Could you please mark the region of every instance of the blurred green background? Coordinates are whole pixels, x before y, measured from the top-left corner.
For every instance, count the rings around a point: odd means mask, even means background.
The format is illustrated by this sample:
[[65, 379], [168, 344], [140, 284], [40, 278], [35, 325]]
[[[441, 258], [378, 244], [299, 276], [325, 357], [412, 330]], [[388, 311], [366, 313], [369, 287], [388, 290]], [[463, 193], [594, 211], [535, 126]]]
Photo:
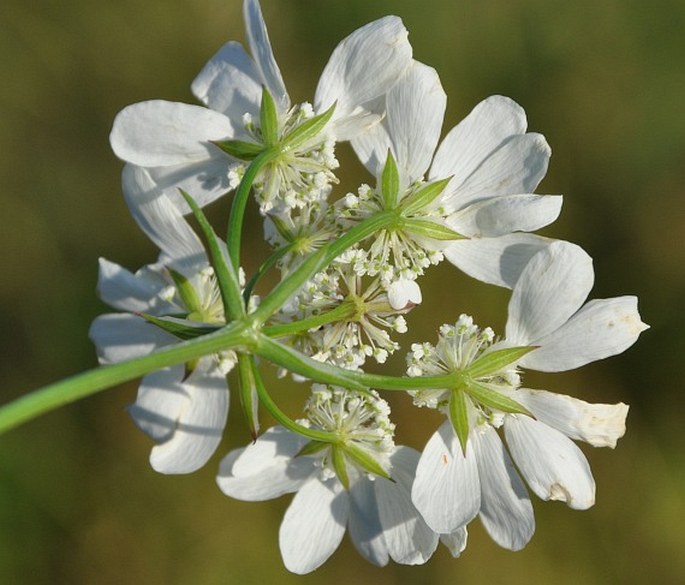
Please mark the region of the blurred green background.
[[[597, 276], [593, 297], [638, 294], [643, 318], [653, 327], [624, 355], [565, 374], [526, 377], [528, 385], [556, 390], [597, 402], [630, 402], [629, 431], [615, 451], [585, 448], [598, 482], [597, 506], [583, 513], [536, 501], [537, 533], [531, 544], [519, 554], [498, 549], [474, 521], [466, 554], [454, 561], [442, 548], [426, 566], [374, 568], [362, 561], [347, 540], [324, 567], [307, 577], [292, 576], [281, 566], [276, 532], [289, 498], [262, 504], [236, 502], [223, 497], [213, 482], [219, 458], [248, 439], [235, 402], [225, 443], [205, 468], [192, 476], [166, 477], [152, 472], [147, 461], [150, 443], [133, 425], [123, 409], [134, 399], [136, 384], [128, 384], [40, 418], [0, 438], [0, 584], [139, 584], [385, 583], [484, 583], [535, 584], [682, 583], [685, 567], [685, 476], [682, 424], [685, 309], [685, 4], [680, 0], [394, 0], [262, 0], [277, 58], [294, 100], [311, 99], [318, 75], [338, 41], [358, 26], [391, 12], [403, 17], [417, 58], [437, 68], [449, 97], [445, 131], [486, 96], [500, 92], [525, 106], [531, 130], [543, 132], [554, 150], [550, 170], [539, 192], [565, 194], [563, 217], [544, 233], [579, 243], [594, 257]], [[207, 60], [227, 39], [244, 40], [239, 0], [185, 0], [169, 1], [4, 0], [0, 12], [0, 259], [0, 402], [5, 402], [32, 389], [96, 365], [86, 332], [93, 317], [107, 310], [94, 296], [99, 255], [134, 269], [155, 258], [155, 250], [131, 221], [119, 192], [120, 163], [110, 152], [107, 139], [113, 117], [124, 105], [151, 97], [192, 102], [188, 85]], [[465, 311], [502, 332], [508, 293], [480, 285], [444, 265], [427, 279], [423, 305], [410, 316], [416, 327], [406, 341], [434, 340], [436, 327]], [[421, 447], [437, 421], [394, 399], [400, 438]], [[272, 389], [294, 415], [304, 396], [302, 388], [273, 380]], [[261, 230], [253, 212], [249, 232], [258, 240]], [[212, 211], [218, 217], [225, 213], [225, 202]]]

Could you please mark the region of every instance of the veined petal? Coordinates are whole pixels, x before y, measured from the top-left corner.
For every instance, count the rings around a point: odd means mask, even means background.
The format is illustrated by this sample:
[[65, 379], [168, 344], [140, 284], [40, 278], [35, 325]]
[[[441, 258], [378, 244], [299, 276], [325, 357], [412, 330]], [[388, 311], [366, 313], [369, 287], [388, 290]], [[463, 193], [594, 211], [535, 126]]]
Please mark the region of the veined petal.
[[274, 100], [280, 112], [284, 113], [290, 108], [290, 101], [281, 73], [274, 56], [268, 34], [258, 0], [244, 0], [243, 12], [249, 46], [264, 83]]
[[572, 439], [584, 441], [596, 447], [615, 447], [617, 440], [623, 436], [626, 430], [625, 423], [629, 408], [627, 404], [593, 404], [565, 395], [558, 394], [542, 390], [520, 388], [511, 394], [515, 400], [524, 406], [534, 415], [536, 419], [561, 432]]
[[[212, 357], [202, 358], [187, 380], [180, 377], [170, 391], [184, 393], [188, 399], [175, 424], [173, 434], [169, 440], [153, 447], [150, 457], [150, 462], [153, 468], [160, 473], [173, 474], [190, 473], [202, 467], [212, 455], [221, 440], [228, 413], [228, 390], [225, 377], [213, 364]], [[137, 407], [134, 415], [138, 420], [148, 416], [154, 418], [157, 414], [154, 410], [144, 411]]]
[[178, 312], [178, 308], [173, 303], [162, 300], [159, 295], [169, 284], [163, 278], [148, 267], [140, 270], [134, 274], [117, 264], [100, 257], [99, 265], [97, 291], [100, 298], [106, 303], [116, 309], [131, 312], [140, 312], [157, 314]]
[[117, 114], [110, 137], [110, 143], [115, 154], [124, 161], [137, 165], [146, 167], [167, 166], [208, 159], [213, 148], [209, 141], [225, 140], [233, 137], [233, 128], [229, 119], [222, 114], [200, 106], [159, 100], [152, 100], [129, 105]]
[[246, 501], [261, 501], [275, 498], [287, 493], [295, 492], [313, 475], [318, 471], [314, 464], [314, 460], [307, 457], [295, 457], [305, 441], [300, 437], [280, 427], [273, 427], [267, 431], [248, 447], [231, 451], [221, 462], [216, 481], [223, 493], [231, 497]]
[[105, 314], [97, 317], [93, 322], [89, 331], [89, 336], [96, 347], [99, 360], [101, 364], [115, 363], [136, 357], [147, 355], [158, 348], [178, 341], [175, 337], [150, 324], [141, 318], [130, 314]]
[[284, 516], [279, 532], [279, 544], [284, 563], [287, 569], [298, 574], [306, 574], [321, 566], [338, 547], [344, 535], [349, 513], [349, 497], [335, 478], [324, 483], [316, 479], [311, 479], [298, 491]]
[[491, 154], [458, 186], [454, 178], [448, 185], [443, 196], [444, 200], [457, 209], [480, 199], [520, 193], [533, 193], [545, 174], [551, 153], [551, 149], [542, 135], [535, 133], [529, 133], [524, 135], [513, 136], [505, 140], [503, 144]]
[[417, 451], [408, 447], [398, 447], [391, 457], [392, 469], [391, 473], [393, 481], [378, 477], [374, 482], [379, 513], [388, 550], [393, 560], [398, 563], [413, 565], [425, 563], [432, 555], [438, 545], [438, 536], [425, 522], [416, 509], [411, 499], [411, 489], [420, 455]]
[[200, 240], [183, 216], [177, 206], [155, 185], [146, 169], [126, 164], [122, 174], [122, 186], [126, 201], [135, 220], [148, 237], [170, 258], [178, 265], [177, 270], [184, 265], [195, 266], [198, 262], [206, 260], [206, 253]]
[[388, 289], [388, 301], [393, 309], [400, 310], [422, 303], [422, 295], [420, 287], [415, 281], [405, 279], [401, 279], [392, 283]]
[[415, 60], [410, 69], [390, 90], [387, 97], [387, 121], [396, 161], [401, 174], [409, 185], [424, 176], [429, 166], [439, 139], [446, 105], [446, 95], [435, 70]]
[[470, 239], [457, 240], [443, 250], [445, 257], [453, 264], [467, 274], [480, 281], [508, 288], [513, 288], [530, 259], [541, 250], [550, 244], [553, 240], [532, 234], [524, 233], [514, 233], [494, 238]]
[[467, 457], [465, 457], [449, 421], [445, 421], [428, 442], [421, 456], [416, 472], [416, 476], [412, 489], [412, 501], [428, 525], [437, 533], [450, 533], [465, 525], [475, 517], [480, 507], [480, 489], [476, 462], [472, 452], [467, 450]]
[[524, 415], [507, 415], [504, 427], [507, 443], [513, 459], [532, 490], [543, 500], [558, 500], [566, 502], [568, 506], [574, 509], [586, 509], [592, 506], [595, 500], [595, 483], [588, 463], [582, 451], [565, 435], [541, 422]]
[[[380, 180], [381, 174], [387, 159], [388, 151], [392, 147], [392, 142], [387, 125], [387, 120], [384, 120], [369, 127], [365, 131], [351, 134], [351, 143], [357, 156], [362, 163], [377, 180]], [[340, 133], [336, 131], [336, 137]]]
[[506, 338], [508, 342], [521, 345], [537, 345], [540, 339], [559, 328], [580, 308], [593, 286], [594, 278], [592, 259], [578, 246], [564, 241], [556, 241], [543, 249], [532, 258], [523, 271], [514, 288], [509, 304], [509, 315], [506, 327]]
[[637, 308], [637, 298], [632, 296], [625, 296], [608, 299], [596, 299], [587, 303], [563, 325], [535, 342], [540, 347], [521, 359], [520, 366], [541, 371], [557, 372], [573, 369], [588, 363], [621, 353], [634, 344], [641, 332], [648, 328], [641, 320]]
[[465, 549], [467, 544], [468, 536], [467, 528], [464, 526], [449, 534], [441, 534], [439, 538], [442, 543], [447, 547], [454, 558], [458, 558]]
[[225, 44], [208, 62], [192, 83], [191, 88], [196, 97], [211, 109], [222, 113], [232, 120], [236, 128], [236, 138], [240, 137], [239, 123], [242, 119], [243, 114], [248, 113], [252, 115], [253, 119], [258, 119], [263, 82], [260, 74], [254, 62], [246, 52], [240, 43], [232, 41]]
[[548, 225], [557, 219], [561, 210], [563, 196], [524, 194], [518, 194], [489, 198], [474, 203], [457, 212], [448, 218], [448, 223], [450, 227], [459, 233], [469, 238], [496, 237], [519, 231], [528, 232], [534, 231]]
[[401, 20], [395, 16], [387, 16], [370, 23], [356, 30], [337, 45], [323, 71], [317, 87], [314, 101], [315, 111], [320, 113], [328, 109], [333, 103], [337, 101], [334, 119], [345, 117], [354, 111], [357, 106], [364, 104], [387, 92], [411, 64], [412, 50], [408, 40], [408, 33]]
[[525, 487], [519, 476], [496, 431], [487, 424], [483, 429], [473, 434], [473, 447], [476, 452], [481, 488], [481, 503], [480, 518], [486, 530], [496, 543], [505, 548], [516, 551], [525, 547], [532, 537], [535, 529], [533, 507]]
[[437, 151], [429, 175], [430, 180], [446, 178], [454, 175], [451, 185], [454, 189], [462, 184], [503, 141], [511, 136], [523, 134], [526, 130], [527, 122], [524, 110], [515, 102], [509, 98], [496, 95], [482, 101], [456, 126], [447, 134]]
[[371, 481], [363, 476], [351, 486], [349, 491], [350, 503], [350, 513], [348, 527], [350, 537], [357, 551], [368, 561], [377, 566], [386, 566], [390, 557], [379, 515], [379, 509], [375, 489], [375, 483], [381, 479]]

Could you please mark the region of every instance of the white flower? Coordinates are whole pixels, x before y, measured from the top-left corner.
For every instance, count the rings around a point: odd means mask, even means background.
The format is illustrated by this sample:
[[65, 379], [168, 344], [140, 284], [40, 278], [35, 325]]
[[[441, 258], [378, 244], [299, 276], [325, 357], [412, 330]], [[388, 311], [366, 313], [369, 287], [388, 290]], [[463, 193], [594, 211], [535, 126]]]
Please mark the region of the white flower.
[[280, 427], [270, 428], [253, 445], [230, 452], [222, 462], [217, 479], [218, 485], [225, 494], [242, 500], [259, 501], [297, 492], [281, 523], [279, 542], [285, 566], [291, 571], [302, 574], [312, 571], [325, 562], [339, 545], [347, 528], [357, 550], [370, 562], [383, 567], [391, 559], [400, 564], [422, 564], [431, 556], [439, 539], [424, 523], [411, 502], [410, 491], [418, 456], [417, 452], [407, 447], [394, 447], [385, 402], [370, 395], [356, 395], [340, 389], [328, 389], [318, 385], [308, 407], [310, 420], [319, 428], [336, 433], [347, 445], [352, 444], [368, 453], [388, 471], [393, 481], [371, 474], [347, 456], [345, 464], [350, 486], [346, 490], [333, 462], [332, 447], [324, 445], [318, 450], [303, 451], [309, 440]]
[[[96, 346], [101, 363], [112, 363], [146, 355], [158, 348], [179, 342], [177, 337], [146, 321], [137, 314], [142, 313], [158, 317], [183, 315], [189, 320], [175, 320], [191, 328], [225, 324], [225, 319], [216, 281], [200, 241], [175, 206], [163, 194], [147, 200], [139, 197], [128, 200], [132, 212], [141, 227], [162, 250], [157, 264], [146, 266], [134, 274], [111, 262], [101, 259], [98, 286], [100, 296], [108, 305], [128, 313], [107, 314], [96, 318], [90, 329], [90, 336]], [[158, 443], [152, 450], [150, 460], [152, 467], [161, 473], [189, 473], [204, 465], [220, 442], [228, 412], [228, 391], [225, 374], [234, 366], [235, 357], [232, 351], [201, 358], [189, 371], [183, 363], [148, 374], [141, 381], [136, 402], [128, 409], [136, 424]], [[145, 169], [127, 166], [124, 174], [138, 173], [141, 185], [147, 180]]]
[[261, 96], [263, 86], [275, 100], [280, 133], [288, 132], [315, 114], [321, 114], [335, 104], [334, 114], [325, 131], [314, 143], [310, 141], [283, 155], [283, 160], [274, 162], [254, 185], [263, 191], [261, 202], [265, 212], [278, 202], [271, 199], [277, 194], [285, 200], [290, 194], [302, 194], [310, 189], [314, 199], [327, 193], [327, 186], [332, 179], [331, 170], [338, 165], [331, 151], [333, 140], [347, 140], [379, 119], [363, 107], [386, 92], [411, 62], [411, 48], [407, 40], [407, 32], [399, 18], [391, 16], [377, 20], [355, 31], [337, 46], [323, 72], [316, 91], [313, 108], [307, 104], [292, 106], [273, 54], [258, 0], [244, 0], [244, 13], [251, 56], [237, 42], [229, 42], [212, 58], [192, 84], [193, 93], [207, 107], [157, 100], [135, 103], [121, 111], [115, 120], [110, 139], [114, 153], [126, 162], [147, 168], [155, 184], [187, 213], [188, 208], [178, 195], [177, 188], [182, 188], [193, 196], [200, 205], [210, 202], [236, 186], [243, 169], [242, 163], [229, 156], [213, 143], [236, 139], [260, 144], [263, 140], [259, 128]]
[[[400, 189], [397, 206], [412, 209], [403, 216], [454, 230], [466, 239], [451, 240], [446, 236], [438, 238], [422, 225], [389, 230], [380, 234], [372, 247], [380, 265], [392, 261], [399, 270], [420, 275], [425, 268], [442, 260], [443, 256], [470, 275], [485, 282], [511, 287], [530, 257], [549, 241], [528, 233], [554, 222], [560, 212], [562, 196], [534, 195], [534, 191], [546, 172], [550, 151], [543, 135], [526, 132], [526, 117], [521, 107], [507, 97], [493, 96], [478, 104], [468, 116], [449, 132], [438, 147], [446, 100], [436, 72], [427, 66], [415, 61], [412, 68], [388, 93], [386, 99], [387, 114], [382, 123], [353, 140], [355, 151], [368, 169], [380, 180], [389, 150], [396, 161], [400, 181]], [[346, 211], [349, 217], [361, 220], [386, 206], [379, 188], [365, 196], [355, 197]], [[419, 205], [427, 185], [439, 181], [449, 181], [439, 195]]]
[[[586, 458], [572, 440], [581, 440], [596, 446], [614, 446], [625, 431], [626, 405], [591, 404], [570, 397], [539, 390], [521, 389], [517, 366], [544, 371], [562, 371], [621, 352], [634, 343], [645, 327], [638, 315], [634, 296], [595, 301], [582, 305], [593, 283], [591, 260], [578, 246], [557, 241], [534, 256], [514, 286], [504, 342], [483, 341], [482, 331], [461, 317], [461, 336], [453, 333], [460, 328], [441, 330], [441, 340], [435, 349], [429, 344], [417, 345], [410, 357], [410, 374], [468, 370], [469, 365], [498, 349], [514, 346], [538, 346], [533, 351], [504, 367], [472, 382], [479, 392], [467, 389], [459, 396], [446, 389], [415, 393], [424, 404], [450, 412], [451, 401], [462, 397], [469, 428], [465, 449], [456, 435], [452, 420], [447, 420], [430, 439], [420, 459], [411, 498], [430, 527], [443, 534], [461, 529], [478, 515], [490, 535], [499, 545], [516, 551], [526, 545], [534, 531], [533, 509], [519, 472], [536, 495], [545, 500], [562, 500], [575, 509], [586, 509], [594, 504], [595, 484]], [[502, 428], [508, 452], [496, 430]]]

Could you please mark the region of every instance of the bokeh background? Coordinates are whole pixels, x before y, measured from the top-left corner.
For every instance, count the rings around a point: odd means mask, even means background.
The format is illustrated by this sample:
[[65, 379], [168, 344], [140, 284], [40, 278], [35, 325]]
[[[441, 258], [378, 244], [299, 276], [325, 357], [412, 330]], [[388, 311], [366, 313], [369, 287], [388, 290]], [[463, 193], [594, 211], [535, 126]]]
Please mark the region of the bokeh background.
[[[130, 422], [124, 408], [134, 399], [136, 384], [128, 384], [54, 412], [0, 437], [0, 584], [133, 584], [396, 583], [610, 584], [681, 583], [685, 572], [685, 484], [683, 437], [685, 331], [685, 3], [679, 0], [376, 0], [262, 0], [278, 60], [294, 100], [310, 99], [321, 69], [338, 41], [358, 26], [391, 12], [404, 18], [417, 58], [437, 68], [449, 97], [445, 131], [488, 94], [511, 95], [527, 109], [530, 129], [544, 133], [554, 150], [550, 170], [539, 192], [565, 194], [563, 216], [544, 233], [579, 243], [594, 257], [597, 276], [593, 297], [639, 294], [642, 316], [652, 326], [627, 353], [570, 373], [526, 378], [528, 384], [576, 395], [592, 402], [630, 402], [629, 430], [615, 451], [585, 448], [598, 482], [597, 505], [588, 512], [575, 512], [558, 503], [535, 502], [538, 532], [528, 548], [516, 554], [497, 548], [474, 521], [467, 552], [455, 561], [442, 548], [426, 566], [374, 568], [362, 561], [347, 540], [323, 569], [301, 578], [281, 567], [276, 532], [289, 498], [262, 504], [236, 502], [223, 497], [213, 482], [218, 460], [229, 449], [247, 442], [247, 434], [235, 402], [225, 442], [206, 468], [191, 476], [167, 477], [153, 473], [147, 461], [150, 442]], [[107, 309], [95, 297], [97, 258], [101, 255], [134, 269], [155, 258], [155, 250], [131, 221], [119, 192], [120, 163], [110, 152], [107, 139], [113, 117], [126, 104], [151, 98], [193, 102], [188, 85], [207, 60], [227, 39], [244, 40], [239, 0], [94, 0], [3, 0], [0, 14], [0, 402], [96, 364], [86, 332], [92, 319]], [[406, 341], [435, 339], [436, 326], [466, 312], [502, 331], [508, 293], [475, 283], [447, 266], [435, 269], [427, 280], [423, 305], [411, 314], [415, 328]], [[421, 447], [437, 421], [395, 399], [400, 439]], [[302, 388], [270, 378], [273, 392], [294, 415], [305, 396]], [[247, 234], [258, 241], [261, 229], [253, 212]], [[255, 266], [263, 249], [252, 245], [248, 266]], [[226, 213], [225, 202], [211, 210], [216, 218]], [[342, 162], [355, 166], [343, 148]], [[343, 184], [353, 188], [361, 173]]]

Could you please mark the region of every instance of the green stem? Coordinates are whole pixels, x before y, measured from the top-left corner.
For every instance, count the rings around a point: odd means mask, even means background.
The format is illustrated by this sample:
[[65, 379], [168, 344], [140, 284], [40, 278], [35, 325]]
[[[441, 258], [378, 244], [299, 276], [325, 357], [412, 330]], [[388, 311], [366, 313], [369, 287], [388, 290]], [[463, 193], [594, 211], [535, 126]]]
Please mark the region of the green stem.
[[280, 155], [280, 149], [276, 148], [269, 148], [258, 155], [248, 166], [234, 197], [229, 218], [227, 237], [227, 245], [230, 259], [236, 272], [240, 265], [240, 254], [242, 229], [244, 221], [244, 216], [249, 197], [250, 191], [255, 178], [262, 168], [274, 159]]
[[213, 333], [166, 347], [146, 356], [90, 370], [34, 391], [0, 407], [0, 434], [45, 413], [121, 383], [129, 381], [156, 370], [197, 359], [205, 355], [239, 347], [252, 345], [246, 326], [241, 323], [235, 323]]
[[353, 316], [356, 311], [356, 305], [352, 302], [343, 302], [339, 306], [331, 310], [309, 318], [289, 323], [267, 326], [262, 329], [263, 333], [271, 338], [279, 338], [294, 335], [314, 329], [326, 324], [344, 320]]
[[258, 308], [252, 315], [255, 321], [260, 324], [264, 322], [284, 305], [300, 288], [310, 278], [329, 264], [343, 252], [360, 241], [380, 230], [398, 224], [398, 215], [392, 211], [383, 211], [361, 222], [341, 237], [328, 243], [304, 261], [283, 280], [263, 299]]
[[265, 261], [262, 264], [251, 278], [245, 287], [243, 293], [244, 302], [247, 304], [256, 284], [263, 275], [269, 270], [284, 256], [289, 252], [293, 244], [291, 243], [277, 250]]

